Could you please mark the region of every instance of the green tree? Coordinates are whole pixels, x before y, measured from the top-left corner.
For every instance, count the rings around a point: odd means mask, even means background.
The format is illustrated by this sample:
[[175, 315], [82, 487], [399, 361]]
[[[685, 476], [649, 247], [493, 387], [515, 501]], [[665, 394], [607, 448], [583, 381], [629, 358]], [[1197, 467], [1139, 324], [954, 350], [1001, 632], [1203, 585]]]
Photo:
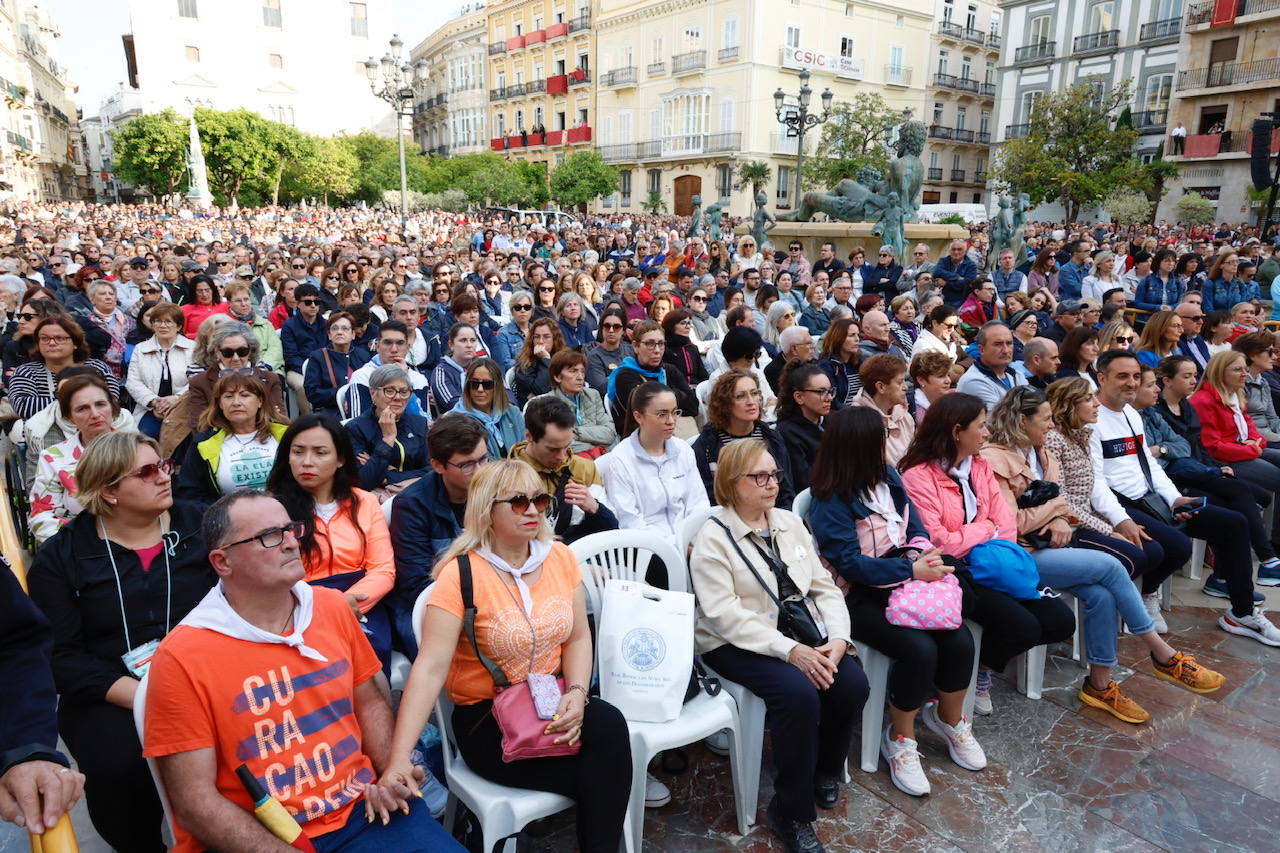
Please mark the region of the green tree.
[[1184, 221], [1194, 224], [1207, 224], [1214, 221], [1216, 214], [1216, 206], [1213, 202], [1194, 192], [1185, 192], [1174, 205], [1175, 215], [1179, 221]]
[[1103, 207], [1115, 224], [1128, 225], [1148, 222], [1154, 207], [1153, 203], [1145, 194], [1128, 188], [1115, 191], [1103, 201]]
[[741, 164], [738, 169], [738, 176], [740, 181], [751, 184], [753, 204], [756, 197], [772, 178], [772, 168], [765, 161], [747, 161]]
[[1151, 209], [1147, 222], [1154, 224], [1157, 209], [1167, 191], [1168, 184], [1179, 176], [1180, 170], [1178, 164], [1163, 159], [1163, 145], [1154, 160], [1138, 167], [1136, 185], [1151, 202]]
[[287, 198], [295, 200], [307, 197], [321, 197], [327, 205], [330, 199], [343, 200], [353, 195], [357, 187], [357, 174], [360, 164], [350, 147], [335, 139], [310, 137], [308, 149], [303, 156], [288, 163], [283, 171], [282, 190]]
[[1044, 94], [1033, 102], [1027, 135], [1007, 141], [998, 152], [993, 175], [998, 193], [1027, 192], [1033, 205], [1056, 200], [1063, 205], [1068, 221], [1076, 219], [1082, 208], [1098, 204], [1115, 189], [1134, 183], [1137, 162], [1132, 155], [1138, 132], [1115, 119], [1130, 99], [1130, 81], [1124, 81], [1107, 91], [1092, 82], [1080, 83], [1063, 92]]
[[660, 192], [655, 192], [650, 193], [647, 199], [641, 203], [641, 207], [648, 212], [654, 214], [665, 212], [667, 206]]
[[188, 124], [170, 108], [161, 112], [139, 116], [120, 128], [111, 131], [113, 141], [116, 172], [123, 181], [144, 189], [158, 197], [169, 195], [181, 189], [186, 178], [189, 135]]
[[461, 177], [458, 186], [473, 204], [490, 205], [508, 205], [515, 204], [529, 193], [529, 188], [525, 181], [515, 169], [513, 164], [497, 157], [494, 161], [477, 163], [475, 167]]
[[553, 170], [550, 177], [551, 194], [564, 208], [578, 208], [599, 197], [609, 195], [617, 191], [619, 184], [619, 172], [617, 168], [606, 163], [600, 155], [593, 151], [578, 151], [570, 155]]
[[264, 178], [274, 170], [279, 156], [275, 143], [277, 134], [272, 125], [276, 124], [249, 110], [218, 111], [204, 108], [196, 108], [196, 118], [211, 184], [223, 201], [228, 203], [237, 199], [242, 185], [250, 179]]
[[813, 157], [805, 162], [804, 181], [806, 188], [827, 188], [846, 178], [854, 178], [862, 168], [872, 167], [886, 174], [889, 164], [889, 153], [885, 143], [887, 129], [901, 123], [901, 113], [889, 107], [878, 92], [860, 91], [851, 100], [834, 106], [830, 119], [822, 126], [821, 135]]
[[548, 178], [547, 163], [543, 161], [516, 161], [514, 164], [516, 173], [525, 185], [527, 194], [518, 200], [518, 204], [530, 208], [542, 208], [550, 199], [550, 192], [548, 186]]

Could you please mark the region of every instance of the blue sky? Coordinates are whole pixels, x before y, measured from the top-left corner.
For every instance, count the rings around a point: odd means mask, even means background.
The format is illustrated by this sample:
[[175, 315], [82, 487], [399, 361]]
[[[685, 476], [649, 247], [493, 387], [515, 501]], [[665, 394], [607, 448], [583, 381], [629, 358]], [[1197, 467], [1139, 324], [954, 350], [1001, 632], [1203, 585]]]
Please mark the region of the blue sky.
[[[99, 103], [126, 79], [125, 65], [120, 36], [129, 30], [128, 0], [43, 0], [44, 5], [50, 9], [63, 36], [54, 47], [59, 63], [70, 69], [72, 78], [81, 87], [76, 100], [87, 116], [96, 113]], [[462, 5], [462, 0], [391, 0], [396, 30], [408, 47], [416, 44]]]

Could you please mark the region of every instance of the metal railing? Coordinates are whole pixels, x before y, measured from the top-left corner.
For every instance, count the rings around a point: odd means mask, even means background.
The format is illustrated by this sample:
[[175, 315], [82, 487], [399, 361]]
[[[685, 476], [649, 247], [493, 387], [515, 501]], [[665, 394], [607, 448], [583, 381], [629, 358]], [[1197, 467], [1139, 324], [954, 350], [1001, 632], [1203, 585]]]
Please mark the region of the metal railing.
[[886, 85], [894, 85], [909, 86], [911, 82], [912, 68], [908, 67], [890, 64], [884, 67]]
[[964, 40], [980, 45], [985, 44], [987, 34], [980, 29], [969, 27], [965, 27], [963, 33]]
[[591, 82], [592, 78], [589, 71], [582, 71], [580, 75], [576, 76], [572, 72], [568, 76], [568, 86], [571, 87], [585, 84]]
[[938, 23], [938, 34], [959, 40], [963, 37], [965, 29], [964, 27], [951, 21], [945, 20]]
[[739, 46], [733, 46], [720, 49], [717, 55], [717, 62], [726, 62], [736, 60], [739, 55]]
[[1211, 1], [1193, 4], [1188, 7], [1186, 13], [1185, 28], [1190, 29], [1196, 26], [1209, 23], [1212, 19], [1215, 3]]
[[960, 182], [966, 181], [965, 180], [966, 171], [962, 169], [952, 169], [950, 172], [950, 180]]
[[942, 180], [943, 169], [939, 167], [929, 167], [927, 170], [927, 179], [933, 181]]
[[647, 76], [657, 76], [665, 73], [665, 62], [663, 61], [651, 63], [647, 66]]
[[1140, 28], [1140, 41], [1145, 43], [1165, 39], [1177, 39], [1181, 28], [1181, 17], [1153, 21], [1145, 24]]
[[681, 134], [666, 139], [601, 146], [596, 149], [605, 162], [635, 162], [668, 157], [694, 156], [713, 153], [736, 152], [741, 149], [742, 133], [736, 131], [713, 134]]
[[1168, 109], [1157, 109], [1155, 110], [1148, 110], [1136, 113], [1132, 117], [1134, 126], [1141, 130], [1161, 130], [1166, 127], [1167, 123]]
[[990, 98], [994, 98], [997, 91], [997, 87], [995, 83], [981, 83], [979, 90], [979, 94], [983, 97]]
[[953, 137], [956, 141], [961, 142], [970, 143], [974, 142], [975, 137], [975, 133], [972, 129], [956, 128], [955, 127]]
[[979, 90], [979, 84], [976, 79], [967, 77], [958, 77], [954, 75], [942, 73], [935, 73], [934, 78], [934, 85], [969, 92], [976, 94]]
[[635, 84], [637, 77], [637, 68], [634, 66], [629, 66], [612, 70], [602, 75], [599, 83], [603, 86], [611, 86], [629, 84]]
[[583, 14], [569, 21], [568, 33], [572, 33], [584, 30], [589, 29], [591, 25], [589, 14]]
[[1073, 42], [1073, 54], [1078, 55], [1099, 53], [1117, 49], [1119, 41], [1119, 29], [1114, 29], [1077, 36]]
[[1014, 57], [1014, 63], [1032, 63], [1041, 62], [1053, 59], [1056, 53], [1056, 41], [1046, 41], [1017, 48]]
[[1280, 10], [1280, 0], [1241, 0], [1238, 14], [1243, 15], [1258, 14], [1267, 12]]
[[698, 50], [672, 56], [672, 73], [677, 74], [702, 69], [706, 67], [706, 50]]
[[1185, 89], [1206, 88], [1233, 85], [1241, 85], [1280, 79], [1280, 57], [1249, 62], [1221, 63], [1207, 67], [1178, 72], [1177, 88], [1181, 90]]
[[1005, 140], [1021, 138], [1029, 134], [1030, 130], [1030, 123], [1020, 123], [1006, 126], [1005, 133]]
[[938, 139], [949, 140], [953, 139], [953, 128], [942, 125], [930, 125], [928, 128], [928, 137]]
[[992, 32], [987, 35], [987, 46], [999, 50], [1002, 43], [1002, 37], [997, 33]]
[[488, 47], [488, 55], [491, 56], [504, 53], [507, 51], [505, 40], [493, 43], [490, 43]]
[[991, 141], [990, 134], [988, 131], [978, 131], [974, 140], [977, 144], [984, 145], [989, 145]]

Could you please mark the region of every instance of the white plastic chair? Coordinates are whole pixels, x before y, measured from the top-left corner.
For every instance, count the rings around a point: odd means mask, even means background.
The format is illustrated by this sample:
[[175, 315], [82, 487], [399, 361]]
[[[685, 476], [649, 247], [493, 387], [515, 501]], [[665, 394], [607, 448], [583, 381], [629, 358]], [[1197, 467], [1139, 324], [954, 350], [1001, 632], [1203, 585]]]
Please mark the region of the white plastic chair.
[[[168, 848], [176, 844], [176, 832], [172, 810], [154, 758], [145, 758], [162, 805], [164, 820], [162, 838]], [[135, 692], [132, 711], [139, 742], [145, 747], [145, 712], [148, 678], [144, 676]]]
[[393, 495], [380, 505], [385, 519], [388, 525], [390, 525], [392, 516], [392, 505], [396, 496]]
[[[442, 689], [436, 708], [436, 717], [442, 735], [441, 742], [449, 797], [443, 824], [447, 828], [453, 825], [459, 799], [463, 802], [481, 822], [484, 853], [492, 853], [499, 841], [509, 841], [508, 847], [514, 852], [514, 836], [530, 823], [571, 808], [575, 803], [568, 798], [552, 793], [504, 786], [485, 779], [470, 769], [454, 747], [454, 734], [451, 721], [453, 706]], [[433, 584], [419, 595], [412, 610], [415, 638], [421, 646], [422, 620]]]
[[[729, 732], [730, 767], [734, 785], [738, 827], [741, 834], [748, 833], [755, 814], [755, 796], [747, 800], [746, 793], [758, 794], [758, 766], [754, 791], [748, 791], [744, 779], [746, 771], [737, 704], [731, 694], [723, 691], [715, 697], [702, 692], [683, 706], [681, 713], [675, 720], [663, 723], [628, 721], [633, 765], [633, 775], [628, 814], [630, 829], [626, 837], [626, 849], [631, 853], [640, 853], [643, 843], [646, 774], [649, 761], [661, 751], [693, 743], [723, 729]], [[666, 566], [669, 590], [683, 592], [688, 588], [686, 563], [672, 544], [644, 532], [619, 530], [593, 534], [569, 544], [582, 570], [590, 610], [600, 619], [604, 584], [611, 578], [642, 581], [651, 558], [656, 556]]]
[[1180, 572], [1183, 576], [1193, 580], [1202, 580], [1202, 567], [1204, 562], [1207, 543], [1204, 539], [1192, 538], [1193, 546], [1191, 556], [1187, 564], [1182, 567]]
[[810, 489], [806, 488], [797, 494], [793, 501], [792, 512], [803, 520], [808, 528], [809, 526], [807, 516], [812, 500]]

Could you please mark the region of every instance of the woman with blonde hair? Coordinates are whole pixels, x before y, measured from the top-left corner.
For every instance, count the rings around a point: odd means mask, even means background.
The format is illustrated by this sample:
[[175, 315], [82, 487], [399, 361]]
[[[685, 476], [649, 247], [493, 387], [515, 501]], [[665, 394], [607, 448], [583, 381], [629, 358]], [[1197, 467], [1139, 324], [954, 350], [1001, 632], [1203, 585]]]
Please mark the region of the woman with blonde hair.
[[1172, 311], [1159, 311], [1149, 317], [1137, 342], [1136, 353], [1138, 359], [1142, 364], [1154, 369], [1162, 359], [1177, 352], [1184, 330], [1182, 317]]
[[1098, 347], [1100, 352], [1105, 352], [1111, 349], [1133, 350], [1137, 337], [1134, 329], [1125, 320], [1113, 320], [1102, 326], [1098, 334]]
[[[631, 787], [632, 762], [626, 721], [616, 709], [597, 697], [589, 697], [593, 655], [581, 570], [570, 549], [555, 540], [546, 514], [553, 501], [533, 468], [520, 460], [497, 460], [480, 467], [470, 482], [461, 534], [438, 559], [422, 621], [420, 651], [407, 680], [390, 746], [388, 763], [378, 783], [402, 799], [412, 797], [419, 787], [411, 755], [443, 688], [453, 704], [452, 725], [460, 754], [473, 771], [496, 784], [557, 793], [576, 801], [577, 844], [584, 853], [616, 853], [620, 846]], [[494, 715], [495, 675], [516, 686], [536, 676], [558, 677], [559, 707], [545, 728], [549, 743], [579, 749], [555, 757], [503, 760], [503, 734]]]
[[1214, 355], [1207, 363], [1198, 388], [1189, 399], [1201, 423], [1201, 444], [1219, 464], [1230, 466], [1237, 476], [1270, 492], [1280, 491], [1280, 449], [1271, 448], [1248, 413], [1245, 386], [1249, 378], [1248, 362], [1243, 351], [1231, 350]]

